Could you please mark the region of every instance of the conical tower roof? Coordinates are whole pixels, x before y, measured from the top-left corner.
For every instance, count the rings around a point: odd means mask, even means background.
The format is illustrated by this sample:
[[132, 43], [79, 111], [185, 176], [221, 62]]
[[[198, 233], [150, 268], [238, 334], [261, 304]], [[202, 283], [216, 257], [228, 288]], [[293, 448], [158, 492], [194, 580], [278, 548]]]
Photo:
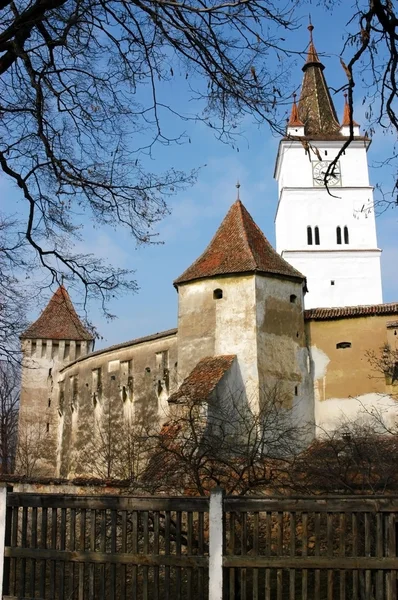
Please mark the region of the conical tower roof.
[[83, 325], [76, 312], [68, 293], [62, 284], [52, 297], [50, 301], [39, 317], [21, 336], [22, 339], [35, 339], [72, 340], [92, 340], [93, 336]]
[[[343, 115], [342, 126], [348, 126], [349, 128], [351, 121], [351, 113], [350, 106], [349, 106], [347, 94], [344, 95], [345, 99], [344, 110]], [[352, 122], [353, 126], [359, 126], [359, 124], [353, 120]]]
[[296, 101], [296, 94], [293, 94], [293, 103], [290, 117], [288, 123], [288, 127], [300, 127], [304, 126], [304, 123], [300, 120], [298, 111], [298, 107]]
[[308, 137], [321, 137], [326, 140], [329, 136], [334, 137], [340, 133], [340, 126], [335, 109], [323, 72], [325, 67], [320, 61], [314, 45], [312, 33], [314, 27], [309, 24], [310, 38], [310, 43], [306, 62], [303, 68], [304, 74], [298, 108], [298, 114], [299, 120], [303, 122], [305, 127], [305, 135]]
[[259, 273], [287, 278], [293, 278], [297, 280], [305, 280], [304, 276], [283, 259], [273, 248], [239, 199], [231, 207], [209, 245], [203, 253], [174, 283], [176, 287], [181, 284], [200, 279], [231, 274]]

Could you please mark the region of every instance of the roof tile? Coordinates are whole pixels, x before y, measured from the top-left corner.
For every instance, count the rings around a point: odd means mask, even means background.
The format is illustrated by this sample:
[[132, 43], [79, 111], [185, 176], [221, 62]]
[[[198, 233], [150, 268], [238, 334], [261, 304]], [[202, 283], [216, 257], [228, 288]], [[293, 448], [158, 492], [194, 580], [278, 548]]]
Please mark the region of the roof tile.
[[76, 312], [68, 293], [62, 284], [54, 294], [47, 306], [36, 321], [21, 335], [21, 339], [38, 339], [71, 340], [92, 340], [93, 336], [83, 325]]
[[366, 316], [379, 315], [398, 314], [398, 303], [387, 303], [389, 304], [366, 305], [352, 306], [325, 308], [315, 308], [304, 311], [305, 320], [332, 320], [346, 318], [352, 318]]
[[205, 278], [236, 273], [252, 273], [256, 272], [304, 280], [304, 276], [283, 259], [273, 248], [252, 218], [239, 199], [231, 207], [212, 240], [202, 255], [174, 282], [174, 286], [191, 281]]
[[214, 390], [217, 385], [229, 369], [237, 355], [220, 355], [213, 357], [207, 357], [199, 361], [188, 377], [183, 382], [177, 391], [170, 396], [168, 402], [174, 404], [184, 400], [193, 401], [203, 401], [207, 399]]
[[318, 135], [321, 134], [324, 139], [329, 139], [329, 135], [337, 137], [340, 133], [340, 125], [338, 121], [335, 109], [323, 72], [324, 66], [320, 61], [312, 39], [312, 33], [313, 27], [311, 24], [308, 28], [310, 31], [310, 44], [306, 62], [303, 68], [304, 74], [298, 108], [298, 117], [304, 123], [306, 136]]

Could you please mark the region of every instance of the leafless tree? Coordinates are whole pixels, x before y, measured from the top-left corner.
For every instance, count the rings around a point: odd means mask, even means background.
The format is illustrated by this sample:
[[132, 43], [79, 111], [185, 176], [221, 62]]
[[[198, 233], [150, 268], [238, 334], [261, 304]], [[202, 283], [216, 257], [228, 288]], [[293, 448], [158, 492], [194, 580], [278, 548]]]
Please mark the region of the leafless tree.
[[154, 491], [163, 490], [203, 495], [218, 484], [229, 494], [244, 494], [274, 490], [278, 490], [283, 481], [283, 475], [305, 443], [308, 433], [307, 426], [293, 421], [290, 410], [285, 409], [285, 397], [278, 384], [263, 392], [259, 411], [252, 411], [243, 399], [243, 395], [232, 394], [223, 399], [215, 398], [210, 401], [186, 401], [172, 408], [167, 422], [158, 433], [149, 435], [156, 441], [145, 476], [146, 484]]
[[319, 436], [304, 452], [297, 456], [286, 480], [286, 489], [298, 493], [314, 494], [325, 493], [356, 494], [380, 494], [398, 490], [398, 479], [396, 466], [398, 458], [398, 422], [387, 419], [383, 409], [368, 408], [358, 403], [359, 412], [355, 420], [345, 419], [336, 429], [319, 431]]
[[20, 423], [18, 427], [18, 439], [16, 455], [16, 470], [19, 475], [23, 475], [29, 477], [40, 475], [44, 476], [47, 474], [43, 463], [43, 459], [46, 455], [46, 447], [48, 442], [48, 438], [46, 434], [46, 423], [39, 419], [24, 419], [23, 423]]
[[12, 218], [7, 218], [0, 214], [0, 361], [18, 362], [20, 357], [19, 348], [19, 336], [26, 325], [26, 311], [30, 302], [30, 298], [35, 294], [32, 289], [31, 296], [27, 298], [23, 292], [23, 287], [20, 281], [21, 273], [26, 277], [31, 266], [25, 253], [25, 242], [18, 233], [18, 222]]
[[[82, 211], [96, 223], [124, 226], [138, 243], [154, 242], [153, 225], [167, 213], [167, 196], [193, 182], [196, 173], [186, 174], [173, 169], [163, 174], [151, 172], [145, 159], [156, 144], [167, 145], [184, 142], [180, 120], [203, 119], [222, 139], [232, 139], [239, 117], [249, 113], [275, 127], [275, 110], [283, 68], [273, 72], [266, 58], [283, 54], [281, 32], [292, 26], [295, 0], [283, 8], [270, 0], [190, 2], [155, 0], [144, 2], [84, 0], [37, 0], [19, 1], [5, 0], [0, 3], [0, 165], [3, 173], [18, 186], [27, 208], [24, 235], [44, 268], [49, 269], [54, 281], [62, 271], [72, 280], [83, 285], [86, 293], [106, 300], [118, 290], [137, 288], [126, 271], [106, 265], [95, 257], [72, 252], [74, 240], [79, 237]], [[181, 114], [177, 106], [165, 104], [162, 85], [166, 81], [184, 87], [197, 102], [194, 115]]]
[[132, 489], [139, 487], [139, 482], [146, 465], [152, 444], [151, 439], [147, 437], [148, 425], [119, 414], [108, 405], [102, 408], [101, 412], [97, 410], [94, 427], [89, 438], [76, 457], [78, 475], [92, 476], [107, 480], [114, 479], [129, 481]]
[[13, 472], [15, 463], [18, 419], [19, 389], [20, 383], [19, 370], [15, 364], [11, 364], [5, 361], [0, 361], [0, 457], [2, 473], [8, 474]]
[[[345, 73], [346, 81], [342, 88], [348, 92], [348, 101], [351, 111], [350, 135], [325, 176], [326, 181], [338, 160], [353, 139], [354, 101], [354, 91], [356, 84], [360, 82], [365, 92], [362, 101], [366, 109], [366, 133], [371, 136], [376, 129], [392, 136], [393, 143], [397, 140], [398, 127], [397, 78], [398, 56], [398, 14], [396, 4], [390, 0], [354, 0], [352, 16], [347, 25], [347, 32], [341, 54], [341, 64]], [[397, 145], [395, 144], [391, 154], [383, 160], [392, 167], [394, 174], [394, 182], [392, 187], [383, 191], [379, 204], [384, 208], [397, 204], [398, 185], [397, 172]], [[334, 4], [325, 1], [326, 6]], [[356, 101], [360, 99], [356, 93]]]

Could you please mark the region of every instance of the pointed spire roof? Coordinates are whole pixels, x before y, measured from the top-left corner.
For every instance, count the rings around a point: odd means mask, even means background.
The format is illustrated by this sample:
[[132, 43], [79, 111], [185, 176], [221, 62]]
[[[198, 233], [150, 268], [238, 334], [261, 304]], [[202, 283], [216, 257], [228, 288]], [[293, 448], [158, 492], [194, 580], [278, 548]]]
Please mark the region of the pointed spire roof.
[[298, 108], [298, 115], [300, 120], [304, 123], [305, 129], [305, 135], [308, 137], [321, 137], [326, 140], [328, 136], [334, 136], [339, 135], [340, 125], [338, 121], [335, 109], [323, 72], [325, 67], [320, 61], [313, 40], [313, 33], [314, 26], [311, 24], [307, 27], [310, 32], [310, 43], [306, 62], [303, 67], [304, 74]]
[[290, 118], [288, 122], [288, 127], [303, 127], [304, 123], [300, 120], [298, 112], [298, 107], [296, 101], [296, 95], [294, 92], [293, 97], [293, 103]]
[[[342, 126], [350, 126], [351, 118], [351, 111], [348, 102], [348, 98], [347, 93], [344, 94], [345, 100], [345, 102], [343, 115]], [[352, 122], [353, 126], [358, 126], [360, 125], [353, 120]]]
[[22, 334], [21, 338], [38, 339], [69, 340], [92, 340], [93, 336], [83, 325], [76, 312], [68, 293], [62, 284], [52, 297], [50, 301], [37, 320]]
[[178, 278], [174, 282], [175, 286], [195, 280], [223, 275], [250, 273], [260, 273], [282, 277], [304, 280], [304, 276], [283, 259], [273, 248], [239, 199], [230, 207], [230, 209], [207, 248], [199, 258]]

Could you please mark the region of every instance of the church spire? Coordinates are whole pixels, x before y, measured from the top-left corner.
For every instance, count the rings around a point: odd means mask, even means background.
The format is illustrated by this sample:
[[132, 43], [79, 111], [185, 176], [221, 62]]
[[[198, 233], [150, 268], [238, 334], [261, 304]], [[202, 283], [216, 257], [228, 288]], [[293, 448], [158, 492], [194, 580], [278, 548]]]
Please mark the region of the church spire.
[[340, 128], [335, 109], [323, 72], [325, 67], [320, 60], [313, 41], [313, 32], [314, 28], [311, 23], [308, 27], [310, 34], [310, 42], [306, 62], [302, 68], [304, 74], [298, 106], [298, 114], [299, 120], [303, 122], [305, 127], [305, 135], [308, 137], [316, 137], [326, 139], [331, 136], [339, 135]]
[[[347, 126], [349, 127], [351, 122], [351, 111], [349, 106], [347, 97], [347, 93], [344, 94], [345, 100], [344, 110], [343, 114], [342, 127]], [[353, 120], [352, 122], [354, 127], [360, 125], [357, 123]]]
[[298, 112], [298, 108], [296, 100], [296, 95], [294, 92], [293, 97], [293, 103], [290, 117], [288, 123], [288, 127], [303, 127], [304, 123], [300, 120]]

